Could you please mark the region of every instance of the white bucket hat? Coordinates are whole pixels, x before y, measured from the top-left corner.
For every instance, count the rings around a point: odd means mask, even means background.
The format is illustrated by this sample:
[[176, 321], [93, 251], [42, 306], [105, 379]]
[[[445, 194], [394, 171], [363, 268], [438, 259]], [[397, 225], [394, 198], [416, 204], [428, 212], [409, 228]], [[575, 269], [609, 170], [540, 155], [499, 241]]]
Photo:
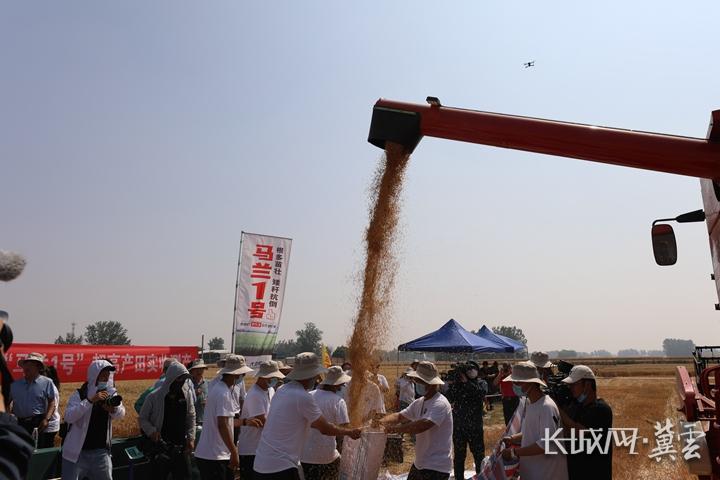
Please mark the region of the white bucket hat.
[[231, 354], [226, 357], [225, 365], [219, 372], [220, 375], [228, 374], [231, 375], [239, 375], [246, 374], [253, 371], [251, 368], [246, 365], [245, 358], [240, 355], [233, 355]]
[[275, 378], [282, 379], [286, 376], [279, 371], [278, 363], [274, 361], [265, 361], [261, 362], [258, 370], [255, 375], [258, 378]]
[[536, 383], [545, 386], [547, 385], [539, 378], [537, 368], [533, 362], [525, 361], [527, 362], [520, 362], [512, 366], [512, 374], [503, 379], [503, 382]]
[[413, 378], [417, 378], [430, 385], [442, 385], [445, 383], [440, 379], [438, 371], [435, 365], [428, 361], [420, 361], [415, 371], [407, 372], [407, 376]]
[[40, 353], [35, 352], [31, 352], [23, 359], [18, 360], [17, 365], [22, 368], [24, 363], [28, 361], [33, 361], [38, 362], [42, 365], [44, 365], [44, 356]]
[[594, 374], [590, 368], [584, 365], [577, 365], [572, 368], [568, 377], [564, 378], [561, 382], [568, 384], [573, 384], [579, 381], [584, 379], [593, 380], [596, 378]]
[[335, 386], [344, 384], [349, 382], [352, 378], [344, 372], [340, 366], [331, 366], [327, 371], [326, 375], [324, 379], [321, 383], [321, 385], [328, 385]]
[[306, 380], [327, 372], [327, 370], [322, 365], [321, 360], [315, 353], [309, 352], [305, 352], [298, 354], [295, 358], [295, 362], [293, 366], [293, 370], [285, 377], [291, 380]]
[[531, 354], [530, 362], [534, 364], [536, 368], [551, 368], [556, 366], [549, 361], [549, 356], [547, 353], [538, 351]]
[[204, 363], [203, 359], [197, 359], [193, 361], [191, 365], [188, 369], [189, 371], [195, 369], [206, 369], [210, 367]]

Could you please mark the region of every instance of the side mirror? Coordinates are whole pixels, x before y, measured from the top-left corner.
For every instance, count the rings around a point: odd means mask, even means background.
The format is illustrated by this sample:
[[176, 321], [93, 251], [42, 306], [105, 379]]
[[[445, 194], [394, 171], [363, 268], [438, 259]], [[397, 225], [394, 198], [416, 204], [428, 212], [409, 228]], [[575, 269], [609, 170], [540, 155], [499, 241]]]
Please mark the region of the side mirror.
[[677, 259], [677, 248], [676, 241], [673, 229], [669, 224], [657, 224], [652, 226], [651, 235], [652, 239], [653, 251], [656, 263], [661, 266], [675, 265]]

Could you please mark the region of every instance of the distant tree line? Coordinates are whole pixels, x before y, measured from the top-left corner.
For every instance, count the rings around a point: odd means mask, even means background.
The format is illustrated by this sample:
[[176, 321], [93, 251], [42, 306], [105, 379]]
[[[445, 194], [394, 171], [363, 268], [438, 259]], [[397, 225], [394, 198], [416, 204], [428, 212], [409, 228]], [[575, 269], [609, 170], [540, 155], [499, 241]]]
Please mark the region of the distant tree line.
[[114, 321], [99, 321], [86, 326], [84, 335], [77, 335], [73, 332], [66, 332], [64, 336], [60, 335], [54, 341], [55, 344], [80, 344], [84, 343], [92, 345], [128, 345], [132, 342], [128, 336], [127, 330], [120, 322]]

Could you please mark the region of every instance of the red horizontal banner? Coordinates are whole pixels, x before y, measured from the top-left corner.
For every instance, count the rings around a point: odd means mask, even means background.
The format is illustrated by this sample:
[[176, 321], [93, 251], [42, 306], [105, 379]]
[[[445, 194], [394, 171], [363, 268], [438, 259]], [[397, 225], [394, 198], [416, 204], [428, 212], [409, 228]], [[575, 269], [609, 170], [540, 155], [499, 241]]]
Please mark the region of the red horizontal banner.
[[57, 370], [61, 382], [84, 382], [87, 378], [87, 368], [92, 361], [98, 359], [106, 359], [112, 362], [116, 367], [115, 380], [130, 380], [155, 379], [159, 377], [162, 372], [162, 366], [165, 358], [174, 358], [185, 364], [198, 357], [198, 348], [194, 346], [153, 346], [101, 345], [76, 345], [25, 343], [14, 343], [9, 351], [5, 353], [8, 365], [16, 379], [22, 375], [22, 369], [17, 365], [18, 361], [24, 359], [31, 352], [42, 353], [45, 357], [45, 363], [54, 365]]

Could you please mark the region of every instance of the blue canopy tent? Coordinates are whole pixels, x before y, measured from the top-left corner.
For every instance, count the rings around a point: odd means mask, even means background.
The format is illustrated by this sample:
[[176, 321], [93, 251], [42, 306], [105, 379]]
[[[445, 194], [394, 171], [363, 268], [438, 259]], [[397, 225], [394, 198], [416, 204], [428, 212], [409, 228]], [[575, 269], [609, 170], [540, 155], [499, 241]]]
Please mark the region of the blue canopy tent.
[[478, 331], [477, 336], [499, 343], [507, 345], [513, 348], [512, 352], [527, 350], [527, 346], [524, 344], [518, 341], [508, 337], [494, 333], [492, 330], [483, 325], [481, 329]]
[[516, 348], [505, 342], [496, 341], [491, 339], [480, 337], [463, 328], [460, 324], [452, 319], [437, 330], [428, 334], [399, 346], [398, 351], [452, 352], [478, 353], [500, 353], [505, 352], [512, 353]]

